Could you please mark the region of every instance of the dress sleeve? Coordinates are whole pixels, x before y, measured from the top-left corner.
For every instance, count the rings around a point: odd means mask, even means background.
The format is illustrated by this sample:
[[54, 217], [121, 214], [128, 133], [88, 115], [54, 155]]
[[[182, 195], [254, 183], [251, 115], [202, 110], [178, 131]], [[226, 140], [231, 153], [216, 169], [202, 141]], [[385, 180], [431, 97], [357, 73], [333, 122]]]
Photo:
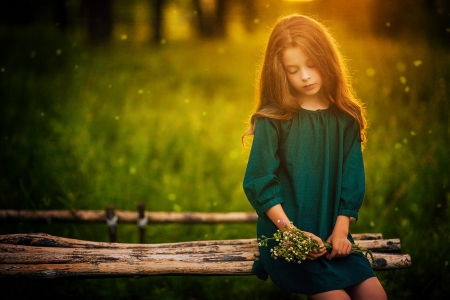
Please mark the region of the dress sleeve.
[[354, 120], [348, 127], [344, 134], [343, 153], [344, 154], [343, 161], [343, 167], [341, 191], [340, 205], [339, 206], [338, 215], [344, 215], [358, 219], [358, 212], [363, 202], [365, 191], [365, 177], [361, 143], [360, 138], [358, 123]]
[[265, 217], [265, 211], [271, 207], [284, 202], [281, 193], [281, 187], [275, 172], [280, 164], [280, 160], [277, 153], [278, 145], [278, 133], [272, 121], [267, 118], [259, 118], [256, 124], [252, 146], [244, 178], [243, 185], [244, 191], [249, 201], [259, 216]]

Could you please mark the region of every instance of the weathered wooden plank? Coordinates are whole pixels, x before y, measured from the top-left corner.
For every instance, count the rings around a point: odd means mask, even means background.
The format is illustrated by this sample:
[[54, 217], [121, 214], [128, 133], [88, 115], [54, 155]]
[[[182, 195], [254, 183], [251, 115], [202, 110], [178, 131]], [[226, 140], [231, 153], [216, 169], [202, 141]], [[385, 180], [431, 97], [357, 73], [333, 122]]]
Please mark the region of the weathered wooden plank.
[[383, 237], [382, 233], [352, 233], [352, 236], [354, 240], [372, 240], [383, 239]]
[[150, 276], [177, 275], [253, 275], [252, 270], [253, 261], [206, 262], [205, 263], [178, 261], [153, 261], [151, 262], [136, 262], [100, 263], [54, 264], [43, 264], [39, 265], [29, 264], [8, 264], [0, 265], [0, 278], [76, 278], [85, 279], [90, 278], [132, 277], [134, 278]]
[[[160, 275], [253, 275], [252, 270], [253, 260], [233, 260], [225, 261], [221, 260], [217, 261], [206, 260], [202, 262], [194, 261], [173, 260], [161, 259], [163, 260], [145, 261], [138, 260], [113, 262], [106, 261], [71, 263], [35, 264], [0, 264], [0, 278], [59, 278], [63, 277], [68, 278], [97, 278], [120, 277], [142, 277]], [[374, 270], [378, 271], [404, 268], [408, 268], [411, 264], [411, 257], [407, 254], [388, 254], [374, 253], [375, 262], [372, 266]]]
[[38, 233], [34, 234], [16, 234], [0, 235], [0, 244], [9, 244], [31, 246], [56, 247], [62, 247], [69, 248], [73, 247], [78, 248], [108, 248], [113, 249], [122, 248], [131, 249], [154, 248], [160, 248], [162, 244], [166, 248], [180, 248], [196, 246], [205, 247], [219, 245], [231, 245], [256, 244], [256, 239], [244, 239], [222, 240], [217, 240], [195, 241], [170, 243], [158, 244], [141, 244], [119, 243], [111, 243], [81, 240], [55, 236], [43, 233]]
[[411, 258], [409, 254], [379, 253], [373, 252], [374, 259], [374, 263], [371, 263], [373, 270], [378, 271], [383, 271], [399, 269], [403, 269], [411, 267]]
[[32, 246], [0, 245], [0, 263], [31, 264], [65, 263], [88, 262], [92, 263], [106, 261], [116, 262], [121, 261], [133, 261], [137, 260], [142, 261], [168, 260], [173, 261], [193, 261], [202, 262], [208, 260], [214, 261], [247, 260], [253, 261], [259, 254], [256, 245], [249, 244], [237, 247], [224, 245], [212, 247], [193, 247], [186, 249], [150, 248], [146, 249], [92, 249], [70, 248], [36, 247]]
[[[188, 251], [192, 247], [215, 247], [220, 245], [229, 246], [233, 246], [252, 245], [256, 248], [257, 243], [256, 239], [213, 240], [205, 241], [197, 241], [159, 244], [138, 244], [116, 243], [93, 242], [54, 236], [46, 234], [13, 234], [9, 235], [0, 235], [0, 244], [9, 244], [34, 246], [63, 247], [69, 248], [73, 247], [78, 248], [109, 248], [116, 249], [120, 248], [127, 249], [145, 249], [149, 248], [166, 249], [163, 251], [169, 251], [169, 249], [177, 249], [177, 251]], [[399, 239], [387, 239], [385, 240], [355, 240], [355, 243], [362, 247], [367, 248], [375, 252], [400, 252], [401, 248]]]
[[[60, 277], [79, 278], [136, 277], [159, 275], [251, 275], [251, 267], [254, 260], [258, 258], [259, 253], [256, 239], [224, 240], [218, 240], [155, 244], [131, 244], [92, 242], [52, 236], [47, 234], [17, 234], [0, 236], [0, 278], [56, 278]], [[376, 262], [372, 264], [373, 270], [387, 270], [403, 268], [408, 268], [411, 264], [411, 257], [407, 254], [391, 254], [372, 252]], [[392, 244], [400, 246], [400, 242], [397, 238], [390, 240], [365, 240], [359, 241], [364, 247], [376, 249], [386, 249], [387, 245]]]
[[[105, 210], [41, 210], [37, 211], [29, 210], [0, 210], [0, 222], [17, 222], [21, 221], [50, 223], [53, 222], [69, 222], [73, 223], [82, 222], [105, 223]], [[199, 212], [151, 212], [145, 212], [147, 219], [147, 223], [238, 223], [252, 223], [256, 222], [257, 216], [255, 212], [235, 212], [221, 213]], [[138, 213], [131, 211], [116, 210], [115, 213], [118, 218], [118, 223], [136, 223], [138, 219]]]
[[390, 253], [397, 252], [401, 252], [401, 246], [400, 239], [380, 239], [378, 240], [355, 240], [355, 244], [359, 245], [360, 247], [369, 249], [373, 252], [385, 252]]

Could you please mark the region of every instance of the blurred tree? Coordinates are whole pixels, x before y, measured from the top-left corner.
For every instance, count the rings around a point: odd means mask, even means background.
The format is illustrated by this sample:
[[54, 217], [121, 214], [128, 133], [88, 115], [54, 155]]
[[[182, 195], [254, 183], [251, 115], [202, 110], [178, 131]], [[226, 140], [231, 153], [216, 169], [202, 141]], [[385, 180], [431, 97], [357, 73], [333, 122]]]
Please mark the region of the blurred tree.
[[56, 27], [57, 25], [62, 31], [66, 31], [68, 26], [68, 19], [67, 4], [67, 0], [52, 0], [52, 3], [54, 11], [53, 16]]
[[243, 0], [241, 1], [236, 1], [243, 5], [244, 20], [244, 25], [247, 31], [250, 32], [254, 30], [257, 19], [257, 5], [254, 0]]
[[450, 1], [436, 0], [414, 0], [416, 1], [402, 0], [393, 1], [385, 0], [378, 1], [372, 1], [372, 28], [375, 33], [391, 37], [397, 37], [400, 35], [412, 38], [423, 37], [430, 41], [439, 43], [450, 47], [450, 16]]
[[195, 9], [197, 13], [198, 23], [198, 31], [200, 36], [205, 38], [220, 37], [225, 37], [227, 33], [226, 27], [231, 18], [236, 16], [230, 16], [231, 7], [238, 6], [239, 10], [242, 15], [242, 21], [244, 26], [247, 31], [252, 31], [255, 25], [255, 21], [257, 14], [257, 5], [255, 0], [243, 0], [239, 1], [227, 0], [193, 0]]
[[113, 17], [112, 0], [83, 0], [83, 8], [86, 10], [88, 18], [88, 39], [89, 43], [94, 44], [104, 44], [109, 42], [112, 36], [113, 22]]
[[153, 42], [157, 44], [162, 40], [163, 22], [163, 10], [164, 0], [150, 0], [150, 4], [154, 3], [153, 24], [154, 27]]
[[43, 5], [39, 5], [36, 1], [28, 0], [2, 0], [0, 3], [0, 22], [6, 25], [11, 26], [21, 26], [28, 25], [37, 20], [37, 16], [41, 11]]
[[225, 16], [227, 5], [230, 1], [222, 0], [194, 0], [194, 6], [197, 14], [198, 20], [198, 29], [200, 36], [205, 38], [218, 37], [224, 37], [226, 32], [225, 27]]

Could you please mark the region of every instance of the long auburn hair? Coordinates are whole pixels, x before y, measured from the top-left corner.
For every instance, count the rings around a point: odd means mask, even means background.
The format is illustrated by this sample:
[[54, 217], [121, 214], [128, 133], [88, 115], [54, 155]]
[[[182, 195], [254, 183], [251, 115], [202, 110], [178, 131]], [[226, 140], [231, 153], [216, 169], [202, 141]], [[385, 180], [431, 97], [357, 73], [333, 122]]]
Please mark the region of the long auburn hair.
[[264, 117], [280, 120], [291, 120], [301, 107], [291, 91], [282, 63], [282, 56], [285, 50], [290, 47], [300, 47], [310, 58], [318, 69], [323, 79], [323, 91], [328, 100], [340, 109], [350, 115], [358, 122], [361, 142], [366, 142], [366, 128], [367, 124], [365, 108], [356, 95], [351, 84], [350, 77], [348, 69], [333, 37], [321, 23], [309, 17], [301, 15], [290, 15], [279, 20], [272, 29], [264, 55], [257, 88], [257, 102], [254, 112], [251, 116], [248, 129], [242, 136], [242, 141], [246, 136], [253, 135], [257, 118]]

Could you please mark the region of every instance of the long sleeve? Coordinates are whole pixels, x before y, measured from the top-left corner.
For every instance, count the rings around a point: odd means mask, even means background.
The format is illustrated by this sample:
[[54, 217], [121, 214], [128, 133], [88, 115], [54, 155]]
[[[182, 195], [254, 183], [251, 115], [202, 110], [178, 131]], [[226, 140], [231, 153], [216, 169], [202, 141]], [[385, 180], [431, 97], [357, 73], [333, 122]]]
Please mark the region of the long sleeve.
[[352, 121], [344, 134], [343, 153], [344, 154], [343, 163], [341, 193], [341, 197], [338, 214], [352, 217], [357, 219], [359, 210], [363, 202], [365, 191], [365, 181], [364, 166], [361, 145], [359, 134], [359, 129], [356, 121]]
[[257, 121], [251, 150], [249, 158], [243, 183], [244, 191], [249, 201], [258, 215], [264, 217], [266, 210], [275, 205], [284, 202], [282, 197], [280, 184], [275, 173], [280, 163], [280, 160], [277, 153], [278, 145], [278, 133], [272, 121], [267, 118], [259, 118]]

